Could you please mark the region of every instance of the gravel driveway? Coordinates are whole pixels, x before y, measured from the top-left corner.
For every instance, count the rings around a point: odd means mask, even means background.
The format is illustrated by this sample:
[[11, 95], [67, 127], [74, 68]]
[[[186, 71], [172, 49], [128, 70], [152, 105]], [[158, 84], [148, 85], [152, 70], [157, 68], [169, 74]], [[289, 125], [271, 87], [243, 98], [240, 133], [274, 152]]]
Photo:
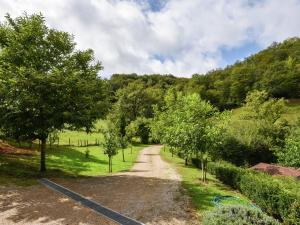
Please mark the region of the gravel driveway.
[[[185, 195], [180, 183], [180, 177], [170, 165], [162, 160], [159, 154], [161, 146], [149, 146], [142, 150], [136, 163], [130, 171], [116, 174], [110, 176], [79, 179], [56, 179], [54, 181], [86, 197], [98, 202], [103, 205], [149, 225], [193, 225], [199, 224], [195, 212], [190, 205], [188, 197]], [[93, 224], [114, 224], [90, 210], [41, 185], [37, 185], [25, 188], [15, 187], [0, 187], [0, 224], [10, 225], [11, 224], [52, 224], [70, 224], [74, 225]]]

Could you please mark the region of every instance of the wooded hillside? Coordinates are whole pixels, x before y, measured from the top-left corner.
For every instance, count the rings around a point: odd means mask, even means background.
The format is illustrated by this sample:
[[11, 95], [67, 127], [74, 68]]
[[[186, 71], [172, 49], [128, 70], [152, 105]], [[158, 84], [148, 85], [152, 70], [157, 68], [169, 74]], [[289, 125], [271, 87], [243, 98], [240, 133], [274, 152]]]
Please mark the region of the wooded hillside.
[[192, 93], [196, 92], [200, 94], [202, 98], [208, 100], [215, 105], [222, 109], [227, 108], [232, 108], [242, 104], [246, 96], [247, 92], [255, 89], [260, 90], [266, 90], [272, 97], [296, 98], [300, 98], [300, 38], [291, 38], [279, 43], [274, 43], [266, 49], [256, 54], [249, 57], [243, 61], [234, 64], [223, 69], [219, 69], [211, 71], [206, 74], [195, 74], [191, 79], [183, 78], [177, 78], [171, 75], [145, 75], [139, 76], [136, 74], [125, 75], [127, 74], [116, 74], [111, 77], [110, 82], [113, 91], [126, 87], [131, 82], [138, 82], [143, 83], [146, 87], [155, 87], [161, 89], [167, 89], [172, 86], [177, 90]]

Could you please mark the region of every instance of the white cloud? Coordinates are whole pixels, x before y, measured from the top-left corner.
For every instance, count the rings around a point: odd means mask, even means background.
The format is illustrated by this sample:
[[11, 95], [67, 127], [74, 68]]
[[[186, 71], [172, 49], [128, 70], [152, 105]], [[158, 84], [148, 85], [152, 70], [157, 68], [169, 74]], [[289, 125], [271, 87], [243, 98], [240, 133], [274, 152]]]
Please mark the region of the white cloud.
[[239, 48], [248, 42], [254, 42], [265, 48], [274, 41], [280, 41], [291, 36], [300, 36], [300, 0], [266, 0], [262, 1], [254, 0], [169, 0], [160, 11], [151, 11], [147, 0], [91, 0], [87, 1], [75, 0], [0, 0], [0, 20], [4, 20], [4, 16], [7, 12], [14, 16], [20, 15], [25, 11], [29, 13], [42, 12], [46, 18], [48, 24], [52, 27], [70, 32], [74, 35], [79, 48], [93, 48], [97, 59], [103, 62], [105, 69], [103, 74], [107, 76], [113, 73], [170, 73], [180, 76], [189, 76], [195, 73], [202, 73], [220, 66], [223, 61], [221, 49]]

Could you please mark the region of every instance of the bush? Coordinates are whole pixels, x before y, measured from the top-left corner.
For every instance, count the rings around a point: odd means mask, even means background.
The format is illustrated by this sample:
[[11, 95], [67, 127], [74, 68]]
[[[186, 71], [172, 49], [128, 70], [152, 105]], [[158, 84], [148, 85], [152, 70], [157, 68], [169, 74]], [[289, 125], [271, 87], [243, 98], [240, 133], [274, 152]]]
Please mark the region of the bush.
[[295, 180], [280, 178], [275, 178], [263, 173], [237, 167], [228, 163], [217, 163], [209, 163], [209, 171], [213, 174], [215, 174], [218, 179], [236, 189], [248, 197], [263, 210], [274, 217], [280, 219], [286, 225], [300, 225], [300, 184]]
[[232, 165], [228, 163], [210, 163], [208, 167], [208, 171], [211, 173], [216, 175], [216, 177], [224, 183], [236, 189], [238, 189], [239, 186], [238, 185], [240, 181], [240, 178], [244, 171], [240, 168]]
[[285, 141], [285, 147], [279, 150], [277, 153], [279, 163], [285, 166], [289, 166], [298, 168], [299, 166], [300, 168], [300, 125], [299, 123], [299, 128], [294, 129], [292, 133]]
[[203, 221], [203, 225], [241, 225], [245, 224], [250, 225], [279, 225], [280, 223], [271, 217], [265, 214], [261, 211], [257, 209], [239, 205], [229, 205], [218, 208], [217, 208], [211, 212], [205, 215]]

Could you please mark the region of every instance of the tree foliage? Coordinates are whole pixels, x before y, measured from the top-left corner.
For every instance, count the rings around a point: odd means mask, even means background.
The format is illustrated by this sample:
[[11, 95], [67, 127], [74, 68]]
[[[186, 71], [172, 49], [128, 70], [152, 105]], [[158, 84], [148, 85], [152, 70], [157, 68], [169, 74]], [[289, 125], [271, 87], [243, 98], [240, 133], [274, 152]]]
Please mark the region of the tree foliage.
[[103, 144], [104, 154], [106, 154], [108, 156], [109, 160], [109, 171], [111, 174], [112, 170], [112, 157], [118, 154], [118, 148], [120, 147], [118, 133], [117, 129], [113, 124], [111, 121], [108, 121], [107, 127], [103, 129], [102, 130], [103, 135], [104, 139]]
[[289, 129], [287, 122], [283, 120], [279, 120], [285, 110], [284, 100], [271, 98], [265, 91], [253, 91], [248, 94], [246, 98], [246, 102], [244, 106], [240, 108], [241, 113], [240, 116], [228, 122], [222, 138], [222, 144], [218, 151], [219, 153], [219, 157], [239, 165], [252, 165], [261, 162], [276, 162], [276, 150], [283, 147], [285, 137], [288, 133]]
[[212, 71], [204, 75], [195, 74], [188, 84], [188, 89], [194, 90], [201, 95], [201, 97], [209, 101], [220, 108], [229, 108], [241, 105], [245, 99], [248, 92], [254, 90], [265, 90], [273, 97], [296, 98], [300, 97], [300, 38], [290, 38], [281, 43], [275, 43], [268, 48], [256, 54], [249, 57], [241, 62], [237, 62], [233, 65], [229, 66], [224, 69], [220, 69]]
[[279, 149], [278, 150], [277, 155], [279, 163], [280, 163], [285, 166], [300, 168], [300, 120], [297, 125], [293, 126], [292, 129], [291, 133], [285, 140], [284, 147]]
[[154, 119], [153, 118], [152, 133], [158, 138], [159, 136], [163, 143], [168, 144], [172, 149], [176, 148], [179, 154], [186, 159], [186, 165], [193, 155], [202, 160], [203, 179], [205, 180], [206, 164], [208, 156], [212, 153], [216, 145], [220, 130], [216, 123], [219, 119], [221, 114], [209, 103], [201, 99], [197, 94], [185, 95], [181, 93], [175, 94], [170, 91], [166, 98], [166, 103], [167, 107], [161, 112], [156, 112]]
[[68, 33], [48, 28], [42, 15], [36, 14], [29, 16], [25, 13], [24, 15], [13, 19], [8, 15], [6, 16], [7, 22], [0, 24], [0, 125], [3, 132], [8, 136], [16, 138], [23, 136], [29, 139], [40, 139], [42, 143], [41, 154], [41, 171], [46, 170], [45, 159], [45, 154], [46, 140], [51, 132], [65, 128], [67, 126], [73, 129], [84, 128], [89, 132], [93, 126], [93, 122], [98, 118], [104, 115], [107, 107], [106, 97], [107, 93], [105, 82], [98, 77], [98, 72], [103, 68], [99, 62], [94, 62], [93, 50], [80, 51], [75, 49], [75, 43], [72, 36]]
[[181, 78], [177, 78], [171, 75], [147, 75], [127, 74], [114, 74], [110, 80], [111, 87], [114, 92], [118, 90], [126, 87], [131, 83], [137, 81], [144, 84], [146, 88], [150, 87], [154, 87], [165, 91], [171, 88], [175, 88], [178, 91], [186, 93], [196, 93], [200, 94], [201, 98], [209, 101], [214, 105], [221, 109], [228, 109], [242, 105], [249, 91], [258, 90], [265, 90], [273, 97], [278, 98], [282, 97], [287, 98], [300, 98], [300, 38], [291, 38], [279, 43], [275, 43], [266, 49], [245, 59], [244, 61], [239, 61], [223, 69], [217, 69], [204, 74], [194, 74], [191, 79]]

